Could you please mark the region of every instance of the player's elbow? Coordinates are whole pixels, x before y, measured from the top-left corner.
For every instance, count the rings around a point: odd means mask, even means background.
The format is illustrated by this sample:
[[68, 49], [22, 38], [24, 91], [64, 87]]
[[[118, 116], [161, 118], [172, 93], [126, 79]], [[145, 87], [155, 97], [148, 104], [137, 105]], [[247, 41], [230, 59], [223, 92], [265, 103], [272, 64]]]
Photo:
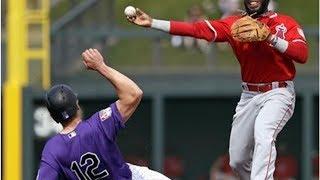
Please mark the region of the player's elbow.
[[130, 94], [129, 100], [131, 104], [136, 104], [140, 102], [143, 96], [143, 91], [139, 88], [137, 86], [137, 88], [133, 90]]
[[205, 41], [211, 42], [213, 39], [212, 35], [206, 32], [201, 29], [196, 27], [197, 26], [194, 26], [194, 30], [193, 37], [200, 39], [207, 40]]
[[140, 102], [143, 96], [143, 91], [139, 88], [138, 88], [135, 93], [135, 99]]
[[309, 55], [306, 55], [304, 56], [299, 59], [299, 63], [301, 64], [305, 64], [307, 62], [308, 56]]
[[295, 43], [290, 43], [288, 49], [287, 48], [286, 53], [289, 57], [291, 59], [298, 63], [303, 64], [305, 64], [307, 62], [308, 56], [308, 45], [306, 43], [298, 42], [293, 42]]
[[301, 60], [301, 63], [304, 64], [307, 62], [309, 51], [308, 53], [308, 48], [306, 45], [304, 48], [304, 52], [300, 60]]
[[304, 47], [300, 49], [301, 54], [297, 57], [296, 57], [295, 61], [301, 64], [305, 64], [307, 62], [308, 56], [308, 48], [306, 47]]

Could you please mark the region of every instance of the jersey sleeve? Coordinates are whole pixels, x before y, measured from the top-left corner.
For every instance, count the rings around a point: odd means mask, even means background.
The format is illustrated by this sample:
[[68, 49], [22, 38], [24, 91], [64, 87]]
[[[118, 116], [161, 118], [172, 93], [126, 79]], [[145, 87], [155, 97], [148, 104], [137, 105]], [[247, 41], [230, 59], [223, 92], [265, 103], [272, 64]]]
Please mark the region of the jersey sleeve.
[[286, 23], [288, 27], [288, 28], [285, 39], [291, 42], [299, 42], [305, 44], [306, 44], [306, 39], [303, 30], [299, 24], [292, 18], [288, 16], [287, 15], [286, 20], [287, 18]]
[[91, 119], [90, 118], [91, 123], [94, 123], [97, 128], [101, 131], [107, 136], [109, 140], [114, 141], [115, 141], [117, 135], [120, 129], [123, 129], [125, 126], [123, 118], [120, 113], [116, 105], [116, 103], [114, 103], [110, 105], [111, 106], [102, 110], [101, 110], [93, 115]]
[[50, 149], [53, 149], [52, 144], [51, 145], [48, 141], [43, 150], [41, 158], [40, 166], [38, 171], [37, 180], [52, 180], [59, 179], [59, 166], [52, 154], [51, 155]]
[[58, 171], [47, 163], [43, 161], [41, 161], [36, 180], [55, 180], [59, 179], [59, 175]]
[[[288, 42], [288, 47], [284, 53], [286, 56], [295, 61], [299, 63], [304, 63], [307, 61], [308, 55], [308, 47], [307, 43], [303, 30], [299, 24], [292, 18], [288, 16], [287, 15], [286, 20], [287, 32], [285, 38]], [[299, 49], [298, 51], [296, 50]]]
[[231, 37], [230, 28], [231, 24], [234, 20], [234, 16], [219, 20], [203, 20], [191, 23], [185, 22], [174, 21], [170, 21], [170, 34], [175, 35], [186, 36], [190, 36], [195, 38], [204, 39], [208, 41], [219, 42], [226, 42], [230, 41]]

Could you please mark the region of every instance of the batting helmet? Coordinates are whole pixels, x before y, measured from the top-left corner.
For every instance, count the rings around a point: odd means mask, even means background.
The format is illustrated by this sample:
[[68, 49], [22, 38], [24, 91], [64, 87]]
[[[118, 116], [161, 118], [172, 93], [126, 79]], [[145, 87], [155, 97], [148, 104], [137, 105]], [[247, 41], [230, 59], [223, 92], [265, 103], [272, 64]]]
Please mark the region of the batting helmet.
[[50, 113], [51, 116], [57, 123], [64, 122], [72, 118], [76, 115], [78, 108], [77, 102], [78, 100], [76, 95], [69, 86], [62, 84], [53, 86], [47, 93], [46, 96], [46, 104], [47, 108]]
[[256, 13], [253, 17], [254, 17], [254, 18], [259, 16], [264, 13], [268, 11], [268, 7], [269, 3], [270, 0], [262, 0], [262, 3], [259, 9], [257, 10], [252, 10], [246, 5], [248, 4], [250, 0], [244, 0], [244, 4], [246, 11], [249, 15]]

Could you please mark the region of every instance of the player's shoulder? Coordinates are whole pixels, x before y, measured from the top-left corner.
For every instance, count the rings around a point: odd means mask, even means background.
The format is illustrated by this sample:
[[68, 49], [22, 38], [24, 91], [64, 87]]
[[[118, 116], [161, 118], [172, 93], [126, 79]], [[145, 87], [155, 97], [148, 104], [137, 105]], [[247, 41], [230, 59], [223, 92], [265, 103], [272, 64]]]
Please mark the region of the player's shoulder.
[[120, 113], [116, 104], [116, 101], [105, 108], [98, 111], [94, 114], [88, 119], [85, 121], [90, 123], [97, 122], [102, 122], [113, 118], [117, 119], [121, 119], [121, 117]]
[[112, 106], [111, 105], [107, 107], [99, 110], [97, 111], [86, 120], [84, 121], [89, 123], [100, 121], [104, 121], [112, 117], [113, 111], [114, 111]]
[[108, 119], [112, 118], [120, 120], [122, 120], [122, 117], [117, 105], [117, 102], [113, 102], [115, 103], [110, 104], [107, 108], [103, 109], [98, 112], [99, 118], [102, 121], [108, 120]]
[[235, 21], [241, 18], [241, 16], [239, 15], [231, 15], [224, 17], [220, 19], [213, 19], [209, 21], [212, 24], [216, 23], [223, 24], [227, 26], [231, 26]]
[[47, 147], [53, 147], [58, 145], [56, 144], [60, 144], [62, 139], [59, 137], [61, 135], [59, 133], [55, 135], [48, 140], [46, 144]]
[[61, 146], [61, 138], [59, 138], [59, 134], [58, 134], [54, 136], [49, 139], [46, 143], [43, 149], [42, 154], [44, 156], [50, 156], [55, 155], [60, 152], [59, 151], [59, 150]]
[[110, 105], [110, 106], [99, 111], [98, 114], [99, 119], [102, 121], [109, 119], [111, 116], [112, 118], [112, 116], [114, 109], [113, 105]]
[[228, 16], [222, 18], [221, 21], [229, 22], [233, 22], [243, 17], [243, 15], [239, 13], [236, 13], [232, 14]]
[[53, 137], [49, 138], [50, 139], [46, 142], [45, 147], [49, 147], [48, 148], [53, 146], [53, 147], [57, 145], [59, 142], [60, 144], [60, 138], [58, 136], [60, 135], [58, 134], [54, 135]]
[[297, 25], [299, 24], [295, 18], [289, 15], [280, 13], [275, 13], [275, 15], [274, 19], [277, 21], [285, 23], [288, 25]]

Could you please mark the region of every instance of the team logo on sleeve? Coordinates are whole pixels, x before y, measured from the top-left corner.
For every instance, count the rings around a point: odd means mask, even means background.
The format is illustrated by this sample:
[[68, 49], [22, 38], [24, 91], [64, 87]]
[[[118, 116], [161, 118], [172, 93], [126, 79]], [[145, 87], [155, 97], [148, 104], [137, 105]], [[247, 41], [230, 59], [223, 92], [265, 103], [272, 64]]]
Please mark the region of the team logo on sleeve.
[[287, 28], [283, 25], [285, 24], [281, 24], [275, 27], [276, 31], [276, 36], [282, 39], [285, 39], [285, 33], [287, 32]]
[[104, 109], [99, 112], [99, 116], [102, 121], [106, 120], [107, 119], [111, 116], [112, 112], [112, 110], [109, 106], [108, 108]]

